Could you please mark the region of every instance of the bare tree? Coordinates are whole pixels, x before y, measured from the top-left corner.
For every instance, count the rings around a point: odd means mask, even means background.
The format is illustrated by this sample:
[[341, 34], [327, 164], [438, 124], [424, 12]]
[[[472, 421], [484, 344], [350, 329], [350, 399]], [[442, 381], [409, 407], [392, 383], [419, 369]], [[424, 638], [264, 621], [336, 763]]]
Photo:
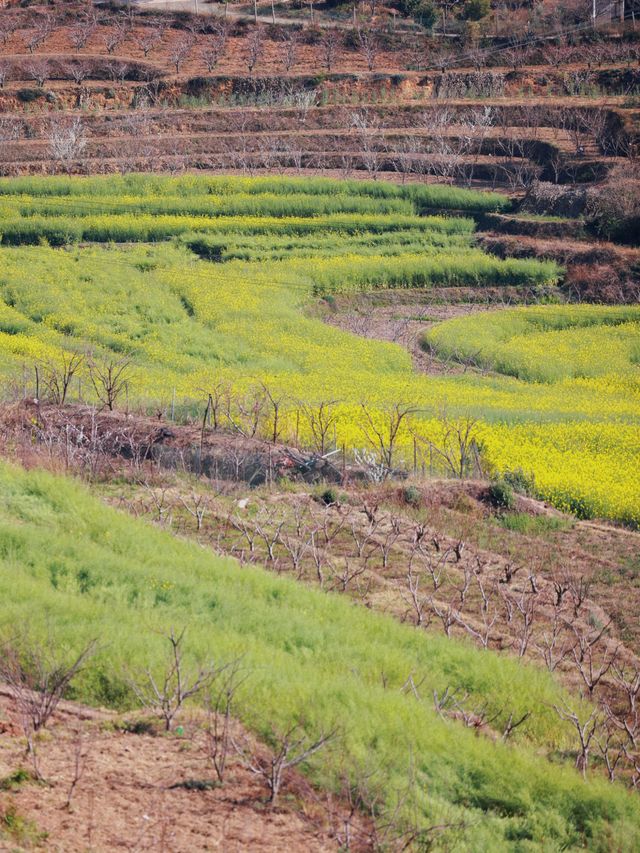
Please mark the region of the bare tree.
[[284, 30], [282, 37], [282, 43], [281, 60], [285, 70], [289, 73], [297, 63], [298, 55], [299, 36], [295, 29], [289, 27]]
[[557, 68], [567, 62], [568, 47], [564, 41], [560, 41], [559, 43], [548, 42], [542, 46], [542, 54], [545, 62], [553, 68]]
[[339, 45], [339, 34], [335, 29], [328, 28], [323, 31], [320, 42], [320, 46], [323, 62], [327, 72], [331, 72], [334, 64]]
[[565, 703], [559, 706], [554, 704], [554, 709], [561, 719], [571, 723], [578, 737], [579, 747], [575, 765], [585, 778], [593, 739], [600, 726], [600, 711], [595, 707], [587, 716], [586, 711], [580, 715], [573, 709]]
[[413, 432], [418, 442], [426, 444], [432, 455], [444, 465], [445, 470], [457, 479], [464, 479], [472, 473], [473, 469], [479, 467], [480, 460], [479, 449], [479, 422], [471, 416], [451, 417], [444, 408], [440, 413], [438, 418], [439, 424], [437, 435], [424, 435], [415, 428]]
[[588, 599], [591, 583], [585, 577], [581, 575], [577, 577], [569, 573], [565, 578], [568, 587], [568, 591], [571, 597], [573, 605], [573, 616], [577, 619], [583, 606]]
[[111, 18], [108, 22], [109, 28], [102, 38], [109, 55], [113, 54], [124, 41], [129, 33], [129, 29], [121, 19], [117, 18]]
[[521, 45], [516, 45], [513, 47], [504, 51], [502, 55], [506, 65], [512, 68], [515, 73], [525, 64], [527, 56], [525, 51]]
[[205, 495], [192, 492], [188, 500], [181, 496], [179, 498], [180, 502], [187, 512], [192, 516], [196, 523], [196, 528], [197, 532], [201, 531], [205, 515], [209, 508], [209, 504]]
[[127, 390], [130, 379], [132, 363], [129, 358], [125, 357], [120, 359], [106, 359], [102, 361], [89, 360], [89, 375], [97, 397], [102, 405], [112, 411], [121, 395]]
[[380, 46], [380, 39], [379, 34], [376, 28], [372, 26], [359, 28], [357, 33], [359, 50], [366, 62], [369, 71], [373, 71], [377, 59]]
[[24, 735], [27, 743], [27, 751], [31, 758], [36, 778], [42, 779], [37, 755], [35, 734], [45, 727], [75, 677], [80, 671], [87, 658], [93, 653], [96, 643], [92, 641], [84, 647], [78, 655], [70, 659], [61, 655], [50, 641], [45, 645], [31, 639], [25, 632], [22, 636], [12, 638], [4, 643], [0, 660], [0, 679], [9, 685], [19, 712]]
[[359, 521], [352, 519], [350, 523], [350, 533], [355, 545], [355, 555], [359, 560], [364, 556], [367, 545], [371, 544], [375, 547], [374, 535], [380, 520], [376, 518], [363, 528]]
[[30, 728], [34, 733], [44, 728], [73, 680], [81, 670], [85, 662], [94, 652], [96, 645], [95, 639], [84, 646], [80, 652], [69, 660], [56, 651], [51, 640], [45, 644], [35, 641], [26, 632], [16, 638], [12, 638], [3, 644], [0, 662], [0, 678], [9, 685], [20, 710], [28, 719]]
[[96, 28], [96, 21], [90, 17], [80, 21], [71, 28], [69, 35], [71, 43], [77, 52], [84, 48], [93, 34]]
[[403, 598], [413, 612], [415, 623], [417, 627], [428, 626], [431, 621], [431, 597], [420, 589], [421, 575], [410, 566], [406, 576], [406, 591], [400, 591]]
[[91, 72], [91, 68], [89, 64], [77, 61], [73, 61], [66, 66], [65, 71], [68, 75], [75, 83], [77, 86], [81, 86], [84, 81], [88, 78]]
[[367, 442], [371, 445], [388, 472], [393, 471], [394, 456], [401, 429], [404, 423], [410, 416], [419, 410], [415, 407], [407, 404], [397, 403], [374, 411], [366, 403], [361, 403], [361, 412], [360, 429]]
[[72, 164], [80, 158], [86, 147], [87, 141], [83, 121], [78, 115], [69, 119], [62, 118], [51, 120], [46, 133], [46, 137], [51, 158], [62, 166], [65, 171], [70, 171]]
[[231, 723], [232, 711], [237, 692], [248, 676], [241, 673], [240, 660], [236, 660], [222, 669], [213, 689], [209, 693], [206, 700], [207, 716], [207, 725], [205, 730], [207, 755], [215, 771], [219, 782], [224, 783], [231, 743]]
[[300, 89], [293, 92], [290, 97], [291, 105], [295, 108], [297, 121], [301, 125], [305, 125], [309, 111], [313, 107], [317, 106], [319, 99], [319, 93], [317, 89]]
[[329, 436], [336, 426], [339, 416], [336, 408], [338, 404], [338, 400], [332, 400], [328, 401], [322, 401], [316, 405], [308, 404], [303, 404], [301, 408], [303, 416], [307, 423], [313, 438], [313, 445], [315, 450], [322, 455], [326, 454], [329, 443]]
[[619, 692], [624, 698], [625, 706], [614, 715], [610, 710], [610, 715], [618, 727], [624, 731], [632, 747], [636, 748], [638, 738], [640, 734], [640, 668], [636, 665], [625, 666], [614, 663], [611, 668], [614, 681]]
[[567, 635], [567, 622], [561, 616], [556, 605], [552, 617], [551, 626], [540, 633], [535, 642], [535, 647], [543, 659], [546, 666], [551, 673], [570, 656], [573, 645]]
[[[466, 630], [469, 635], [479, 642], [483, 649], [489, 648], [493, 628], [498, 619], [498, 611], [494, 608], [490, 612], [486, 598], [480, 613], [480, 624], [477, 618], [472, 620], [459, 614], [458, 619], [459, 624]], [[482, 591], [485, 592], [481, 586]]]
[[383, 163], [386, 145], [378, 116], [366, 109], [365, 109], [353, 113], [350, 118], [350, 124], [356, 137], [358, 154], [365, 168], [375, 181]]
[[215, 26], [212, 33], [208, 37], [201, 54], [205, 66], [209, 72], [212, 72], [219, 62], [224, 52], [227, 43], [228, 29], [226, 22], [223, 21]]
[[58, 361], [45, 362], [42, 366], [41, 373], [44, 384], [52, 401], [57, 405], [64, 405], [72, 382], [85, 363], [85, 355], [77, 352], [63, 352]]
[[536, 612], [537, 596], [524, 590], [518, 595], [512, 597], [512, 602], [519, 619], [516, 630], [516, 637], [518, 656], [523, 657], [527, 652], [532, 636]]
[[207, 396], [207, 403], [203, 426], [209, 425], [216, 431], [221, 428], [223, 415], [229, 409], [231, 396], [231, 389], [229, 383], [225, 382], [217, 382]]
[[121, 61], [116, 61], [114, 62], [110, 62], [107, 67], [107, 72], [111, 79], [119, 82], [123, 84], [130, 70], [129, 64]]
[[232, 429], [242, 435], [248, 437], [256, 437], [263, 423], [265, 412], [266, 402], [263, 389], [260, 385], [250, 390], [244, 397], [228, 398], [228, 404], [225, 410], [225, 418]]
[[619, 735], [617, 734], [616, 727], [609, 720], [603, 725], [601, 734], [595, 738], [608, 774], [609, 781], [613, 783], [615, 781], [617, 769], [620, 762], [627, 759], [627, 754], [624, 744], [620, 743]]
[[40, 88], [43, 88], [49, 77], [50, 69], [49, 63], [46, 59], [34, 58], [27, 65], [25, 69], [30, 77], [35, 81]]
[[32, 53], [45, 42], [48, 37], [54, 30], [53, 19], [47, 13], [39, 16], [29, 29], [26, 42], [29, 53]]
[[262, 387], [264, 395], [264, 399], [267, 407], [271, 412], [270, 417], [269, 436], [272, 443], [276, 445], [284, 427], [283, 420], [283, 409], [289, 397], [283, 392], [276, 392], [269, 388], [266, 384], [262, 383]]
[[530, 157], [532, 141], [530, 137], [520, 136], [520, 129], [514, 131], [510, 129], [506, 135], [502, 135], [498, 138], [497, 147], [502, 159], [496, 161], [500, 171], [508, 185], [515, 190], [524, 190], [526, 195], [530, 192], [534, 183], [539, 177], [540, 167], [531, 161]]
[[363, 563], [354, 563], [347, 558], [330, 567], [330, 571], [332, 579], [332, 589], [346, 594], [355, 582], [356, 591], [362, 600], [367, 596], [371, 585], [371, 579], [362, 587], [359, 580], [363, 578], [367, 571], [367, 558], [366, 556]]
[[88, 738], [82, 734], [79, 730], [75, 731], [73, 743], [73, 753], [72, 776], [65, 803], [65, 809], [70, 810], [75, 792], [86, 771], [89, 761], [90, 754]]
[[246, 60], [249, 73], [253, 74], [254, 70], [263, 57], [264, 51], [264, 34], [261, 26], [255, 26], [250, 33], [247, 39], [247, 49]]
[[311, 555], [316, 574], [317, 580], [321, 588], [324, 588], [325, 578], [324, 571], [327, 561], [327, 556], [324, 548], [321, 547], [318, 541], [319, 530], [312, 530], [310, 535]]
[[193, 38], [189, 35], [183, 35], [172, 44], [169, 54], [170, 59], [175, 69], [176, 76], [180, 73], [180, 68], [191, 52], [194, 45]]
[[575, 623], [571, 626], [577, 641], [572, 649], [572, 653], [576, 667], [587, 689], [589, 697], [593, 696], [595, 690], [616, 662], [619, 652], [619, 645], [610, 648], [601, 642], [610, 624], [606, 624], [599, 630], [583, 632]]
[[2, 27], [0, 27], [0, 40], [3, 45], [6, 45], [11, 36], [20, 29], [20, 21], [17, 16], [11, 15], [8, 11], [3, 11]]
[[512, 712], [510, 713], [502, 733], [502, 739], [506, 741], [518, 727], [524, 724], [531, 715], [531, 711], [527, 711], [518, 717]]
[[273, 753], [268, 757], [263, 757], [252, 753], [245, 744], [235, 744], [237, 751], [244, 766], [256, 775], [262, 778], [266, 784], [270, 793], [269, 802], [272, 807], [276, 805], [286, 771], [303, 763], [334, 739], [337, 733], [334, 729], [311, 740], [304, 732], [299, 725], [295, 724], [283, 732], [272, 731]]
[[150, 23], [150, 25], [146, 26], [143, 32], [139, 38], [139, 45], [143, 52], [144, 57], [147, 58], [150, 52], [154, 50], [162, 41], [166, 30], [166, 26], [163, 20], [159, 19]]
[[138, 700], [143, 706], [160, 714], [164, 721], [166, 731], [170, 731], [175, 718], [187, 699], [197, 695], [209, 688], [221, 670], [213, 663], [209, 663], [193, 672], [187, 672], [183, 658], [183, 645], [186, 629], [184, 628], [178, 634], [172, 628], [168, 635], [163, 636], [170, 646], [168, 660], [160, 677], [156, 677], [149, 668], [145, 669], [144, 674], [136, 678], [130, 678], [129, 683]]
[[267, 559], [271, 564], [275, 566], [278, 560], [276, 549], [281, 542], [281, 533], [286, 519], [283, 517], [279, 519], [275, 517], [275, 513], [271, 512], [254, 520], [254, 528], [258, 538], [261, 539], [265, 546]]
[[429, 604], [433, 612], [441, 621], [445, 634], [449, 639], [451, 636], [451, 630], [453, 626], [460, 623], [460, 616], [459, 612], [454, 606], [452, 602], [446, 603], [441, 602], [431, 596], [429, 599]]

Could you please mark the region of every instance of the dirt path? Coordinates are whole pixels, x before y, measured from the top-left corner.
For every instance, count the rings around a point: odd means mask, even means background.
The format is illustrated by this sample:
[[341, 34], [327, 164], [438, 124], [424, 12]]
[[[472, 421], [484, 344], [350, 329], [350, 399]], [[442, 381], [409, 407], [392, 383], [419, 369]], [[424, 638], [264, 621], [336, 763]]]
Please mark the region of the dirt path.
[[[433, 288], [428, 290], [390, 291], [335, 297], [332, 310], [320, 308], [321, 318], [329, 324], [363, 337], [397, 343], [410, 351], [415, 371], [435, 376], [465, 373], [478, 370], [453, 359], [443, 360], [422, 347], [421, 340], [423, 334], [436, 324], [449, 319], [489, 310], [495, 310], [523, 301], [521, 288], [506, 287], [502, 288], [484, 288], [481, 294], [475, 288]], [[482, 375], [489, 375], [485, 369]]]

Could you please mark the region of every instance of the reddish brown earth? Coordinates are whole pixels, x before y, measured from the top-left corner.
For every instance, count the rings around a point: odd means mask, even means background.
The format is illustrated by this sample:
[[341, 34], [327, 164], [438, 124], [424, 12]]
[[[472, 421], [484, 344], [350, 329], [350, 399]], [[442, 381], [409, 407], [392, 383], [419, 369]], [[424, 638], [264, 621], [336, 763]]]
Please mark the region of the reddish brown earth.
[[[272, 810], [266, 803], [266, 790], [257, 778], [232, 757], [225, 785], [207, 790], [186, 790], [183, 782], [211, 782], [215, 777], [205, 754], [201, 718], [186, 713], [180, 721], [184, 734], [161, 734], [133, 734], [122, 729], [137, 717], [124, 718], [65, 702], [38, 741], [39, 770], [46, 782], [26, 781], [9, 791], [0, 791], [0, 850], [39, 849], [69, 853], [76, 851], [167, 851], [185, 853], [192, 851], [274, 851], [286, 849], [302, 853], [318, 853], [340, 849], [332, 830], [346, 816], [340, 806], [314, 791], [301, 775], [291, 772], [278, 806]], [[0, 786], [10, 787], [6, 780], [19, 768], [30, 770], [18, 718], [11, 700], [5, 695], [0, 696]], [[23, 832], [7, 833], [5, 816], [13, 810], [26, 822]], [[77, 749], [81, 750], [83, 770], [69, 807], [66, 803], [75, 773]], [[237, 724], [233, 736], [245, 735]], [[356, 833], [365, 824], [355, 820]]]

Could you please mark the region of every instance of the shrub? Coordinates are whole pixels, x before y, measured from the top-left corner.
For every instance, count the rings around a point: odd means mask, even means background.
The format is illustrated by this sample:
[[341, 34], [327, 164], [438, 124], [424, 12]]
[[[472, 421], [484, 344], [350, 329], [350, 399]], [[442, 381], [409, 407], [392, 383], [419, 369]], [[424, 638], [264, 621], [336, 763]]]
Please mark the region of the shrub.
[[640, 224], [640, 168], [625, 163], [624, 167], [617, 167], [612, 171], [609, 181], [588, 194], [587, 215], [599, 234], [604, 237], [637, 244]]
[[16, 95], [19, 101], [23, 103], [30, 103], [44, 97], [44, 93], [42, 91], [35, 89], [21, 89], [17, 91]]
[[499, 480], [490, 485], [488, 491], [488, 497], [491, 504], [498, 510], [512, 510], [515, 506], [515, 496], [512, 486], [504, 480]]
[[323, 503], [328, 506], [337, 504], [339, 500], [339, 495], [337, 490], [333, 487], [329, 487], [320, 492], [318, 496], [319, 501]]
[[598, 303], [617, 304], [627, 301], [626, 297], [627, 287], [625, 278], [610, 264], [576, 264], [569, 267], [565, 280], [564, 286], [572, 298], [583, 301]]
[[535, 496], [535, 483], [533, 475], [527, 474], [521, 469], [517, 469], [512, 471], [510, 470], [504, 472], [502, 479], [505, 483], [511, 487], [514, 492], [528, 496]]
[[0, 790], [5, 791], [14, 791], [18, 789], [24, 784], [30, 782], [35, 781], [35, 777], [31, 771], [23, 768], [19, 768], [0, 780]]
[[404, 503], [414, 507], [420, 506], [422, 502], [422, 494], [418, 488], [412, 485], [405, 487], [402, 492], [402, 496]]

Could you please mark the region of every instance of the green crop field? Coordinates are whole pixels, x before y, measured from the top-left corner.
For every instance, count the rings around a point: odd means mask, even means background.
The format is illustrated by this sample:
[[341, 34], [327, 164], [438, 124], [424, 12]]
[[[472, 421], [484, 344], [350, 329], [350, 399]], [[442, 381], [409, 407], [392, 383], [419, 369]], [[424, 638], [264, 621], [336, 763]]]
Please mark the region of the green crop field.
[[[281, 400], [280, 439], [306, 438], [298, 416], [301, 407], [332, 400], [337, 416], [333, 440], [349, 449], [364, 447], [361, 402], [382, 420], [388, 407], [400, 402], [417, 409], [403, 424], [397, 439], [398, 460], [411, 457], [413, 437], [438, 435], [438, 411], [476, 418], [483, 457], [493, 471], [520, 470], [534, 479], [539, 495], [584, 517], [602, 516], [636, 525], [640, 522], [640, 470], [638, 354], [638, 309], [547, 305], [520, 312], [497, 312], [442, 324], [429, 332], [429, 344], [448, 357], [478, 364], [484, 371], [445, 376], [416, 375], [408, 352], [398, 345], [355, 337], [319, 321], [306, 309], [320, 296], [382, 288], [519, 286], [549, 298], [562, 272], [553, 262], [494, 258], [474, 245], [473, 220], [454, 213], [503, 209], [505, 202], [496, 196], [444, 187], [398, 187], [382, 183], [284, 179], [172, 178], [133, 176], [101, 179], [21, 179], [0, 181], [0, 349], [5, 383], [30, 383], [35, 362], [53, 363], [66, 352], [81, 350], [103, 359], [128, 357], [132, 363], [129, 400], [166, 408], [172, 398], [190, 409], [223, 383], [240, 399], [262, 384]], [[91, 399], [90, 383], [84, 377], [81, 394]]]
[[[238, 703], [239, 718], [265, 736], [271, 723], [280, 729], [299, 721], [311, 735], [335, 726], [339, 740], [312, 759], [308, 771], [317, 782], [334, 789], [344, 774], [353, 779], [360, 773], [382, 773], [384, 799], [378, 808], [394, 810], [399, 800], [403, 818], [419, 828], [453, 824], [457, 849], [484, 851], [546, 849], [637, 850], [640, 843], [640, 808], [634, 794], [599, 777], [584, 781], [561, 756], [569, 734], [551, 707], [564, 695], [547, 672], [443, 636], [429, 635], [326, 594], [210, 554], [201, 548], [105, 507], [78, 484], [40, 472], [28, 472], [0, 465], [0, 627], [5, 634], [26, 623], [32, 635], [72, 651], [95, 637], [99, 649], [74, 686], [76, 699], [126, 707], [132, 700], [124, 675], [146, 666], [159, 670], [164, 655], [161, 633], [169, 625], [188, 626], [188, 658], [224, 662], [240, 656], [246, 677]], [[443, 719], [433, 710], [432, 691], [442, 692], [448, 686], [459, 687], [498, 712], [498, 726], [512, 713], [532, 712], [529, 720], [507, 744], [477, 735], [457, 722]], [[422, 698], [401, 689], [411, 673], [419, 681]]]
[[537, 307], [494, 312], [444, 323], [425, 336], [426, 342], [443, 354], [467, 358], [504, 374], [509, 374], [528, 381], [551, 383], [568, 379], [605, 377], [608, 384], [612, 376], [621, 378], [632, 392], [640, 390], [640, 306], [602, 307], [585, 306]]

